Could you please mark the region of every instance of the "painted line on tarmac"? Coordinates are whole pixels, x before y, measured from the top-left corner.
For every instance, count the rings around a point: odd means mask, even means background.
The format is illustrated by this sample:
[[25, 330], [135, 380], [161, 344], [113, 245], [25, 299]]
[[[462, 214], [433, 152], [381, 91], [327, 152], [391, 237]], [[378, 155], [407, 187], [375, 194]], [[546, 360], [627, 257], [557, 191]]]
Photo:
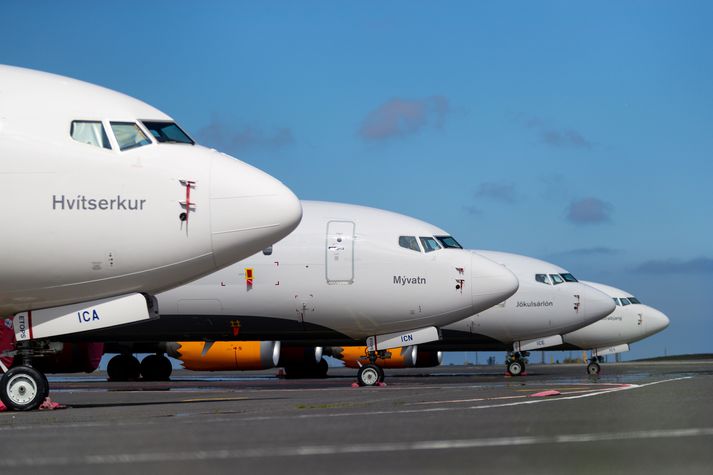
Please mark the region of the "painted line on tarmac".
[[417, 441], [413, 442], [324, 445], [307, 445], [292, 447], [268, 447], [169, 452], [110, 454], [96, 454], [80, 456], [43, 457], [23, 458], [0, 458], [0, 467], [14, 468], [23, 467], [47, 467], [87, 465], [123, 465], [147, 463], [163, 463], [253, 458], [263, 458], [373, 453], [423, 451], [522, 446], [556, 444], [591, 443], [595, 442], [703, 437], [713, 436], [713, 428], [691, 428], [685, 429], [656, 430], [575, 434], [565, 434], [549, 436], [525, 436], [467, 439]]
[[[525, 389], [516, 389], [515, 392], [526, 392], [530, 394], [510, 396], [490, 397], [482, 398], [462, 399], [426, 401], [405, 404], [408, 406], [440, 404], [464, 403], [496, 400], [519, 399], [523, 399], [528, 398], [532, 394], [542, 390], [543, 389], [531, 388]], [[624, 385], [617, 385], [611, 388], [594, 389], [592, 388], [585, 389], [575, 388], [559, 388], [560, 391], [566, 391], [561, 393], [561, 395], [566, 395], [583, 393], [587, 393], [595, 391], [610, 391], [613, 389], [619, 389], [630, 386], [628, 383]]]
[[494, 400], [519, 399], [527, 398], [527, 395], [517, 395], [515, 396], [509, 396], [493, 397], [483, 398], [461, 399], [446, 400], [430, 401], [425, 401], [413, 403], [409, 403], [405, 405], [412, 406], [422, 405], [445, 404], [467, 403]]
[[240, 401], [251, 400], [247, 397], [206, 397], [202, 398], [185, 399], [176, 402], [180, 403], [203, 402], [213, 402], [236, 401]]
[[[656, 381], [639, 385], [633, 384], [626, 384], [613, 388], [609, 388], [601, 390], [568, 396], [545, 398], [531, 399], [515, 402], [498, 404], [478, 405], [467, 407], [438, 407], [419, 409], [391, 410], [337, 413], [305, 414], [294, 416], [263, 416], [240, 418], [244, 421], [256, 421], [282, 419], [296, 419], [319, 418], [366, 416], [375, 415], [412, 414], [435, 412], [460, 411], [467, 410], [489, 409], [503, 407], [509, 407], [521, 405], [553, 402], [578, 399], [588, 397], [597, 396], [641, 388], [653, 385], [690, 379], [693, 377], [691, 376], [682, 377]], [[438, 403], [444, 403], [442, 400]]]
[[534, 399], [530, 400], [511, 403], [488, 405], [476, 406], [472, 406], [468, 409], [483, 409], [503, 407], [509, 407], [528, 404], [536, 404], [540, 403], [579, 399], [583, 398], [590, 397], [641, 388], [658, 384], [684, 380], [693, 378], [691, 375], [682, 377], [656, 381], [639, 385], [637, 384], [626, 384], [619, 387], [605, 389], [603, 390], [568, 396], [538, 399]]

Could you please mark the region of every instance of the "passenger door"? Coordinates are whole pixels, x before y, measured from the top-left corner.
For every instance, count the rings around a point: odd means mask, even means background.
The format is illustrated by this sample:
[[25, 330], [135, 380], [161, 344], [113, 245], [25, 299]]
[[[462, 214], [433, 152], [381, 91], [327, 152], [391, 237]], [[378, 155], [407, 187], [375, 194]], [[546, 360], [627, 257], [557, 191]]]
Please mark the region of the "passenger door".
[[355, 223], [350, 221], [330, 221], [327, 228], [326, 251], [326, 277], [328, 284], [352, 284], [354, 280], [354, 241]]

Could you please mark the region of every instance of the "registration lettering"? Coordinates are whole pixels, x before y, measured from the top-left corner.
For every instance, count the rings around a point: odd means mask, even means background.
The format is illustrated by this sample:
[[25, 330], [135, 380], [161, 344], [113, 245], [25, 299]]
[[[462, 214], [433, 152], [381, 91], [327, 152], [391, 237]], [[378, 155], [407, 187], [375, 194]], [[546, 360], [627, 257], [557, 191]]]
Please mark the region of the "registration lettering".
[[100, 317], [97, 311], [95, 309], [90, 311], [88, 310], [77, 312], [77, 315], [79, 323], [87, 323], [96, 320], [100, 320]]
[[419, 276], [410, 277], [404, 276], [393, 276], [393, 283], [397, 285], [399, 284], [403, 286], [408, 284], [412, 285], [414, 284], [418, 285], [422, 285], [427, 284], [426, 278]]

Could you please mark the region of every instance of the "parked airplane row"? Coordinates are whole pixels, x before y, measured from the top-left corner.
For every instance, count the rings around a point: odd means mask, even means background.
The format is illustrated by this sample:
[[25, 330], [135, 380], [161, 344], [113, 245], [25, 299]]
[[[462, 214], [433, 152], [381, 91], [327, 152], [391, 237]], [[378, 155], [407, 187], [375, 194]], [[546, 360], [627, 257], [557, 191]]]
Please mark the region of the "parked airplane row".
[[[515, 375], [523, 371], [528, 350], [576, 345], [593, 349], [592, 372], [598, 370], [599, 355], [624, 350], [625, 346], [668, 325], [667, 317], [614, 289], [579, 282], [565, 270], [545, 262], [513, 254], [464, 250], [449, 233], [428, 223], [391, 212], [346, 204], [300, 201], [277, 180], [236, 159], [196, 144], [169, 116], [129, 96], [69, 78], [0, 65], [0, 94], [7, 99], [0, 114], [0, 172], [11, 179], [0, 191], [3, 202], [11, 202], [10, 221], [0, 253], [0, 312], [11, 316], [15, 343], [1, 354], [0, 400], [12, 410], [36, 409], [50, 392], [44, 372], [76, 368], [89, 369], [103, 350], [119, 352], [107, 368], [111, 379], [166, 379], [172, 367], [163, 353], [181, 357], [187, 367], [215, 369], [231, 360], [237, 369], [262, 368], [281, 363], [291, 375], [325, 373], [324, 353], [343, 358], [357, 350], [358, 382], [365, 386], [383, 381], [383, 366], [399, 359], [414, 364], [447, 349], [495, 348], [508, 351], [508, 370]], [[630, 306], [640, 311], [636, 328], [620, 310]], [[140, 363], [130, 354], [137, 351], [155, 353]]]
[[[146, 379], [168, 379], [173, 368], [163, 352], [182, 360], [186, 368], [206, 370], [263, 369], [282, 365], [289, 376], [323, 376], [328, 368], [321, 354], [342, 358], [349, 367], [360, 367], [359, 382], [366, 385], [384, 380], [381, 368], [436, 365], [441, 351], [508, 351], [507, 370], [515, 376], [524, 371], [528, 350], [580, 348], [592, 350], [591, 373], [599, 372], [599, 356], [627, 350], [629, 343], [664, 329], [669, 319], [623, 292], [591, 283], [581, 283], [567, 270], [543, 261], [518, 255], [488, 251], [469, 252], [471, 258], [484, 258], [481, 276], [492, 284], [504, 268], [514, 273], [520, 284], [513, 296], [489, 308], [498, 298], [486, 303], [488, 292], [482, 287], [475, 299], [484, 302], [468, 311], [481, 311], [458, 322], [441, 327], [439, 340], [376, 352], [372, 367], [367, 346], [357, 346], [369, 332], [389, 329], [389, 322], [398, 312], [398, 305], [411, 305], [420, 297], [405, 292], [405, 278], [393, 275], [393, 265], [406, 266], [426, 256], [423, 246], [397, 248], [396, 243], [405, 239], [384, 239], [384, 247], [376, 246], [375, 230], [395, 236], [404, 231], [435, 234], [440, 251], [460, 255], [456, 240], [437, 229], [413, 228], [413, 219], [373, 209], [333, 203], [303, 202], [303, 220], [294, 232], [270, 248], [221, 271], [180, 288], [156, 295], [163, 318], [149, 322], [67, 337], [86, 346], [67, 345], [64, 364], [40, 365], [48, 370], [68, 372], [76, 368], [94, 370], [102, 354], [86, 342], [106, 342], [106, 350], [121, 353], [110, 361], [108, 371], [111, 380]], [[330, 283], [327, 277], [332, 271], [329, 252], [347, 254], [348, 282]], [[362, 232], [329, 239], [329, 222], [350, 222]], [[421, 262], [423, 286], [435, 275], [439, 265]], [[429, 296], [449, 301], [453, 288]], [[132, 352], [157, 352], [138, 363]], [[392, 264], [385, 265], [389, 240], [395, 253], [390, 259]], [[383, 298], [390, 299], [391, 310], [383, 313]], [[358, 326], [366, 318], [371, 326], [365, 331]], [[443, 267], [447, 272], [454, 263], [447, 261]], [[484, 271], [494, 263], [489, 279]], [[255, 338], [272, 339], [268, 341], [244, 341]], [[507, 285], [509, 274], [499, 276]], [[343, 249], [331, 249], [337, 241]], [[300, 295], [308, 296], [307, 305]], [[428, 242], [423, 235], [417, 241]]]
[[[378, 368], [428, 367], [440, 364], [443, 351], [508, 351], [507, 370], [512, 376], [524, 372], [529, 350], [591, 350], [592, 357], [587, 368], [589, 374], [598, 374], [602, 356], [628, 351], [630, 344], [659, 332], [668, 326], [669, 320], [662, 312], [641, 303], [627, 292], [592, 282], [579, 282], [566, 270], [544, 261], [514, 254], [475, 251], [505, 265], [518, 277], [520, 284], [515, 294], [497, 305], [453, 324], [442, 327], [439, 340], [424, 344], [412, 344], [388, 350], [389, 358], [377, 358], [374, 362]], [[343, 360], [347, 367], [366, 368], [370, 363], [368, 347], [351, 345], [309, 346], [309, 340], [329, 345], [330, 337], [326, 335], [307, 336], [297, 328], [299, 342], [288, 336], [276, 334], [273, 341], [238, 341], [237, 337], [245, 330], [244, 339], [252, 338], [253, 319], [236, 312], [229, 312], [230, 325], [222, 325], [227, 330], [229, 326], [238, 332], [228, 341], [178, 341], [157, 343], [127, 344], [138, 339], [138, 335], [126, 336], [123, 344], [110, 343], [106, 348], [115, 351], [165, 352], [182, 361], [185, 368], [204, 371], [266, 369], [278, 366], [284, 367], [288, 377], [317, 377], [326, 375], [327, 365], [321, 355], [331, 356]], [[110, 379], [138, 378], [140, 372], [148, 370], [149, 377], [160, 374], [159, 380], [170, 377], [171, 365], [166, 361], [161, 364], [165, 372], [159, 373], [133, 359], [133, 371], [119, 371], [110, 364]], [[190, 284], [168, 293], [181, 296], [191, 295]], [[286, 323], [280, 319], [261, 317], [267, 321], [275, 330]], [[217, 297], [219, 285], [213, 285], [213, 291], [204, 288], [205, 296]], [[239, 273], [243, 262], [225, 270]], [[116, 356], [116, 361], [130, 361], [129, 356]], [[339, 311], [329, 315], [335, 323], [339, 318]], [[304, 203], [305, 217], [310, 214], [310, 206]], [[163, 308], [164, 294], [159, 294], [159, 305]], [[352, 310], [361, 308], [358, 302], [348, 307]], [[377, 374], [377, 381], [383, 381], [383, 374]], [[294, 347], [295, 343], [300, 345], [298, 352]]]

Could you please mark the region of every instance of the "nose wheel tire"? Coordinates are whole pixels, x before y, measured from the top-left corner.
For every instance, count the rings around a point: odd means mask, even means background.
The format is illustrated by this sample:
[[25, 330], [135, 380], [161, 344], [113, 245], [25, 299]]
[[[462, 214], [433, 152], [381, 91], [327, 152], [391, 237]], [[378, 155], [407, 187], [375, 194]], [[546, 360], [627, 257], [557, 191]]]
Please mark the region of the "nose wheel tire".
[[513, 376], [518, 376], [523, 372], [525, 367], [524, 364], [519, 361], [510, 361], [512, 362], [508, 363], [507, 368], [508, 372]]
[[373, 386], [379, 383], [381, 377], [383, 380], [383, 371], [377, 366], [372, 364], [368, 364], [361, 367], [358, 371], [357, 375], [357, 379], [359, 386]]
[[7, 408], [16, 411], [28, 411], [36, 409], [41, 405], [49, 392], [48, 388], [47, 381], [43, 374], [29, 366], [18, 366], [10, 369], [0, 379], [0, 398]]
[[601, 368], [599, 364], [595, 362], [593, 362], [588, 364], [587, 369], [587, 373], [590, 375], [596, 375], [600, 374]]

